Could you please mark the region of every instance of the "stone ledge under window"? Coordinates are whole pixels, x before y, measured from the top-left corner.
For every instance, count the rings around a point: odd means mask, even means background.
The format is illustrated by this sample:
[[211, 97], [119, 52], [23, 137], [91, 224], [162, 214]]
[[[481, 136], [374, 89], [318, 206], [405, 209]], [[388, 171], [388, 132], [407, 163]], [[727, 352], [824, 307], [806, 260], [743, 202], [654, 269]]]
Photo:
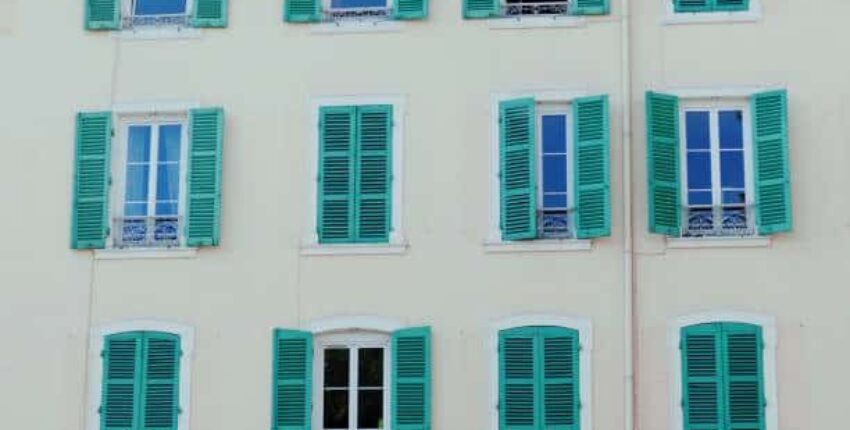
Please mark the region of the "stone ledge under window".
[[726, 12], [719, 12], [669, 13], [663, 18], [662, 23], [665, 25], [693, 24], [731, 23], [737, 23], [758, 22], [761, 18], [760, 10], [754, 8], [748, 11]]
[[152, 40], [175, 39], [189, 39], [200, 38], [202, 34], [202, 29], [191, 27], [153, 27], [149, 28], [143, 27], [124, 29], [113, 32], [114, 37], [123, 40]]
[[547, 252], [561, 252], [592, 251], [592, 241], [580, 239], [566, 239], [564, 240], [538, 240], [522, 242], [512, 242], [488, 241], [484, 243], [484, 250], [488, 253], [524, 253]]
[[381, 244], [334, 244], [330, 245], [324, 244], [310, 244], [302, 245], [301, 250], [301, 255], [308, 256], [334, 256], [357, 255], [398, 255], [405, 254], [410, 246], [405, 242], [401, 243]]
[[188, 259], [197, 257], [197, 248], [114, 248], [110, 249], [99, 249], [94, 251], [94, 258], [97, 260], [119, 260], [142, 259]]
[[582, 27], [586, 25], [586, 21], [584, 17], [570, 16], [524, 16], [522, 17], [507, 17], [491, 19], [488, 20], [490, 29], [498, 30], [499, 29], [516, 29], [539, 28], [567, 28]]
[[669, 249], [683, 249], [706, 248], [766, 248], [771, 246], [771, 238], [767, 236], [757, 236], [753, 237], [714, 237], [692, 238], [674, 238], [670, 237], [666, 238], [666, 247]]
[[317, 24], [311, 27], [312, 32], [318, 34], [340, 34], [363, 33], [400, 32], [404, 27], [404, 22], [395, 20], [357, 21], [356, 20], [348, 21], [341, 21]]

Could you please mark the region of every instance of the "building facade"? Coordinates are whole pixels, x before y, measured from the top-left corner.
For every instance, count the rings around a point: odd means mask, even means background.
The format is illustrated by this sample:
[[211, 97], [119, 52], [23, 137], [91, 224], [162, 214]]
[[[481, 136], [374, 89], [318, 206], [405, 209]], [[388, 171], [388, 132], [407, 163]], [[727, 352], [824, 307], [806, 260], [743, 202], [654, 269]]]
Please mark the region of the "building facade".
[[839, 427], [850, 318], [843, 309], [847, 228], [841, 124], [847, 119], [850, 64], [822, 42], [842, 39], [844, 2], [824, 0], [821, 8], [788, 0], [573, 0], [561, 2], [314, 0], [235, 1], [215, 0], [77, 0], [63, 2], [0, 0], [0, 131], [4, 240], [0, 245], [0, 340], [0, 427], [41, 429], [320, 429], [797, 430]]

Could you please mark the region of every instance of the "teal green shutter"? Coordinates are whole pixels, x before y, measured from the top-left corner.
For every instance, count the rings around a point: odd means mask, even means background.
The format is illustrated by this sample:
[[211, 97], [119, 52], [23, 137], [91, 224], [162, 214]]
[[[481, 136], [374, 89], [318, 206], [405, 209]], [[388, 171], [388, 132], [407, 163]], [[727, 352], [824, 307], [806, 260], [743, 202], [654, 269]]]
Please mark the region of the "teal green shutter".
[[535, 99], [530, 98], [505, 101], [500, 103], [500, 157], [501, 227], [503, 240], [514, 240], [533, 239], [537, 237], [537, 218], [536, 129]]
[[726, 394], [727, 430], [765, 430], [765, 404], [763, 373], [763, 344], [761, 327], [755, 325], [739, 323], [723, 323], [723, 339], [725, 354], [726, 384], [725, 388]]
[[397, 430], [429, 430], [431, 422], [431, 332], [430, 327], [418, 327], [399, 330], [393, 333], [392, 338], [393, 369], [392, 376], [392, 429]]
[[533, 327], [523, 327], [514, 329], [502, 330], [499, 335], [499, 430], [537, 430], [540, 422], [538, 418], [541, 414], [541, 403], [539, 399], [539, 391], [537, 387], [536, 362], [540, 359], [537, 344], [537, 329]]
[[744, 11], [749, 10], [749, 0], [715, 0], [715, 11]]
[[284, 20], [287, 22], [319, 22], [321, 19], [321, 15], [320, 0], [284, 0]]
[[679, 236], [681, 232], [681, 216], [679, 143], [679, 120], [678, 97], [651, 92], [646, 93], [647, 136], [647, 148], [649, 232], [671, 236]]
[[356, 242], [375, 243], [384, 243], [389, 241], [392, 211], [392, 153], [393, 110], [391, 105], [369, 105], [356, 107], [357, 138], [355, 179], [356, 219], [355, 230]]
[[429, 0], [395, 0], [395, 5], [394, 18], [400, 20], [417, 20], [426, 18], [428, 14]]
[[792, 212], [789, 165], [789, 144], [787, 114], [787, 94], [785, 90], [758, 93], [752, 97], [754, 162], [756, 197], [756, 214], [759, 234], [766, 235], [781, 232], [789, 232], [792, 228]]
[[76, 119], [76, 129], [74, 191], [72, 209], [72, 222], [71, 245], [72, 249], [97, 249], [104, 248], [109, 231], [108, 210], [108, 198], [110, 179], [110, 150], [112, 135], [112, 112], [97, 112], [95, 113], [78, 113]]
[[121, 13], [120, 0], [85, 0], [85, 29], [90, 30], [115, 30], [120, 29]]
[[675, 12], [709, 12], [713, 10], [713, 0], [671, 0], [674, 1], [674, 6]]
[[683, 406], [684, 430], [724, 430], [724, 417], [723, 366], [721, 342], [721, 325], [714, 323], [710, 323], [684, 327], [681, 331]]
[[463, 14], [464, 18], [469, 19], [489, 18], [499, 16], [499, 4], [497, 0], [463, 0]]
[[180, 346], [180, 337], [171, 333], [145, 332], [144, 353], [144, 364], [141, 403], [140, 409], [142, 417], [141, 430], [176, 430], [178, 417], [180, 413], [179, 394], [180, 357], [182, 353]]
[[542, 416], [543, 428], [550, 430], [580, 430], [580, 410], [579, 357], [580, 348], [578, 331], [561, 327], [539, 327], [542, 356], [542, 368], [538, 371], [541, 381], [538, 386], [542, 391]]
[[356, 108], [349, 106], [335, 106], [320, 108], [320, 136], [318, 188], [318, 235], [320, 243], [345, 243], [354, 241], [355, 187], [355, 153], [357, 138], [357, 131], [355, 126]]
[[223, 139], [224, 135], [224, 112], [222, 108], [202, 108], [190, 110], [190, 137], [188, 180], [188, 209], [186, 229], [188, 246], [218, 246], [220, 239], [221, 181]]
[[274, 369], [272, 429], [277, 430], [311, 430], [312, 396], [312, 376], [313, 342], [312, 333], [292, 330], [276, 329], [274, 335], [274, 349], [273, 365]]
[[109, 335], [104, 338], [104, 349], [101, 354], [103, 358], [102, 401], [100, 410], [100, 430], [119, 430], [136, 429], [138, 402], [140, 395], [142, 371], [142, 331]]
[[222, 28], [227, 27], [228, 19], [228, 0], [195, 0], [193, 15], [191, 21], [192, 26], [203, 28]]
[[609, 14], [610, 10], [609, 0], [575, 0], [572, 6], [571, 13], [574, 15], [605, 15]]
[[610, 188], [609, 155], [610, 150], [608, 100], [608, 96], [597, 96], [577, 99], [573, 100], [575, 158], [574, 165], [576, 216], [576, 237], [581, 239], [610, 236]]

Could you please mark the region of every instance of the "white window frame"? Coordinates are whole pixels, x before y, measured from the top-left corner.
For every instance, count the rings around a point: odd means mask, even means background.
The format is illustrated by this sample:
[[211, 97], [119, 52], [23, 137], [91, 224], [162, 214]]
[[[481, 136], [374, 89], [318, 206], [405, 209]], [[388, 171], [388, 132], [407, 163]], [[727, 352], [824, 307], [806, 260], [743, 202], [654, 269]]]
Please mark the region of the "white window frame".
[[[316, 97], [309, 102], [310, 116], [310, 141], [308, 145], [309, 175], [307, 194], [310, 201], [306, 206], [308, 223], [304, 223], [307, 229], [303, 234], [301, 254], [308, 255], [383, 254], [400, 254], [406, 252], [407, 246], [403, 225], [405, 207], [403, 198], [404, 180], [403, 164], [404, 160], [404, 134], [406, 118], [406, 100], [404, 96], [362, 96]], [[318, 223], [318, 185], [320, 141], [320, 108], [334, 106], [377, 105], [393, 105], [392, 158], [392, 182], [391, 187], [392, 209], [389, 242], [380, 244], [320, 244], [317, 231]]]
[[103, 361], [101, 353], [104, 349], [106, 337], [113, 334], [137, 331], [152, 331], [163, 332], [178, 335], [180, 339], [180, 346], [182, 354], [180, 358], [178, 404], [180, 411], [177, 418], [177, 430], [189, 430], [191, 413], [191, 381], [194, 339], [194, 329], [190, 326], [177, 323], [153, 320], [132, 320], [105, 324], [92, 328], [90, 336], [88, 358], [88, 424], [86, 428], [90, 430], [101, 430], [101, 415], [99, 411], [102, 403]]
[[666, 25], [685, 24], [716, 23], [753, 22], [760, 21], [762, 16], [762, 9], [761, 0], [749, 0], [749, 9], [745, 11], [727, 11], [705, 12], [676, 12], [674, 2], [674, 0], [659, 0], [665, 2], [666, 12], [662, 23]]
[[775, 319], [770, 316], [754, 313], [719, 311], [714, 311], [681, 316], [671, 321], [668, 327], [668, 352], [671, 362], [669, 379], [670, 383], [670, 430], [684, 430], [682, 403], [683, 390], [682, 385], [682, 354], [680, 349], [681, 341], [681, 330], [685, 327], [704, 323], [725, 322], [733, 322], [746, 323], [760, 326], [762, 330], [762, 339], [764, 343], [763, 356], [763, 365], [764, 395], [766, 399], [765, 418], [765, 430], [778, 430], [777, 380], [776, 373], [777, 329]]
[[[121, 5], [121, 15], [122, 19], [135, 17], [134, 10], [134, 6], [140, 0], [122, 0]], [[191, 17], [194, 11], [195, 5], [195, 0], [186, 0], [186, 7], [185, 14], [187, 17]], [[150, 15], [153, 16], [158, 16], [156, 15]]]
[[499, 333], [504, 330], [532, 326], [552, 326], [572, 329], [578, 331], [579, 337], [579, 393], [581, 430], [593, 430], [592, 388], [594, 383], [592, 365], [593, 337], [593, 329], [591, 320], [583, 317], [547, 314], [526, 314], [508, 317], [494, 322], [491, 326], [489, 343], [490, 355], [490, 407], [488, 408], [490, 416], [490, 430], [499, 430]]
[[[111, 168], [113, 183], [110, 192], [110, 206], [109, 217], [110, 233], [107, 243], [110, 248], [117, 249], [116, 238], [120, 233], [114, 224], [114, 219], [124, 217], [124, 202], [126, 187], [126, 161], [129, 142], [129, 127], [136, 125], [152, 125], [151, 143], [151, 152], [155, 155], [158, 148], [158, 126], [166, 124], [181, 124], [181, 152], [179, 181], [180, 187], [177, 216], [180, 221], [178, 234], [179, 238], [179, 248], [186, 248], [185, 226], [186, 220], [186, 204], [188, 195], [187, 178], [189, 147], [188, 137], [189, 120], [187, 111], [177, 112], [150, 112], [129, 112], [117, 113], [117, 123], [116, 134], [111, 150]], [[150, 184], [154, 182], [156, 177], [156, 159], [151, 159], [151, 167], [149, 171], [149, 188], [148, 205], [152, 204], [151, 196], [155, 201], [156, 189], [151, 189]], [[134, 249], [162, 249], [157, 247], [127, 247]]]
[[[683, 231], [687, 229], [688, 205], [687, 135], [686, 112], [709, 111], [709, 117], [711, 172], [712, 176], [712, 203], [715, 216], [718, 212], [718, 206], [722, 200], [720, 177], [721, 173], [719, 139], [719, 110], [740, 110], [742, 114], [743, 151], [745, 176], [745, 204], [748, 228], [752, 230], [752, 234], [744, 236], [720, 236], [734, 238], [749, 238], [758, 237], [755, 213], [755, 194], [752, 133], [752, 119], [749, 99], [742, 97], [695, 97], [695, 98], [680, 98], [678, 116], [679, 120], [680, 146], [680, 191], [682, 198], [682, 221]], [[694, 237], [687, 237], [687, 239], [699, 240], [717, 238], [719, 236]]]
[[[566, 123], [566, 132], [567, 182], [567, 220], [571, 235], [562, 239], [567, 240], [575, 238], [575, 192], [574, 157], [575, 153], [574, 148], [573, 118], [571, 102], [543, 102], [536, 102], [535, 114], [536, 138], [535, 142], [537, 166], [537, 208], [538, 214], [543, 208], [543, 201], [544, 197], [543, 182], [544, 178], [543, 169], [543, 116], [550, 115], [564, 115]], [[547, 238], [539, 238], [536, 240], [550, 240]]]

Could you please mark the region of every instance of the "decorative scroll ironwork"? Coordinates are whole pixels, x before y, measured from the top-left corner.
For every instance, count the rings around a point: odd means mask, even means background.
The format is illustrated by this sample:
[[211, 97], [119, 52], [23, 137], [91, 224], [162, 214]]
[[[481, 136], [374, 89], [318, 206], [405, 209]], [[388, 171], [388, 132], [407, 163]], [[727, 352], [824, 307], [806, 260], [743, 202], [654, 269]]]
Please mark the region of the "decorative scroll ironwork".
[[546, 16], [569, 15], [570, 1], [540, 1], [536, 2], [530, 1], [526, 2], [522, 1], [521, 2], [502, 4], [502, 16], [508, 17], [531, 16]]
[[712, 236], [716, 237], [729, 236], [751, 236], [755, 234], [754, 228], [750, 226], [748, 221], [747, 208], [742, 207], [736, 208], [691, 208], [685, 207], [686, 219], [686, 223], [683, 236], [688, 237], [703, 237]]
[[538, 235], [539, 238], [551, 238], [560, 239], [572, 237], [572, 232], [570, 228], [569, 217], [569, 212], [565, 210], [558, 211], [548, 210], [540, 210], [537, 215]]
[[174, 216], [159, 216], [143, 217], [123, 217], [114, 219], [115, 246], [120, 248], [135, 247], [175, 247], [180, 245], [180, 233], [182, 226], [182, 218]]
[[169, 14], [167, 15], [137, 15], [125, 16], [122, 21], [123, 28], [130, 29], [141, 27], [185, 27], [189, 25], [189, 16], [185, 14]]
[[357, 21], [379, 21], [389, 19], [392, 15], [392, 8], [379, 8], [370, 7], [366, 8], [338, 9], [323, 10], [322, 15], [322, 22]]

